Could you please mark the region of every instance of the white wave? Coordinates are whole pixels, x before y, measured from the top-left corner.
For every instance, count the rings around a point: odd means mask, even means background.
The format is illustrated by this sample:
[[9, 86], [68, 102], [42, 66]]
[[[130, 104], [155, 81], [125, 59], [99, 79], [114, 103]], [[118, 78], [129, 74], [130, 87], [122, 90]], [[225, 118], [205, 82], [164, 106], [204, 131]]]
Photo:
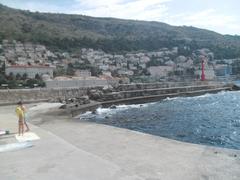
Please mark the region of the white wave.
[[93, 113], [90, 111], [88, 111], [80, 115], [83, 116], [87, 116]]
[[117, 105], [119, 106], [115, 106], [117, 107], [113, 109], [114, 108], [99, 108], [96, 110], [96, 114], [99, 115], [111, 115], [121, 111], [127, 110], [128, 109], [137, 108], [141, 107], [138, 105]]
[[139, 108], [148, 107], [148, 106], [156, 103], [147, 103], [143, 104], [137, 104], [125, 105], [121, 105], [115, 106], [118, 108], [116, 109], [123, 110], [133, 108]]
[[149, 106], [150, 105], [156, 104], [156, 102], [152, 102], [154, 103], [137, 104], [127, 105], [117, 105], [116, 108], [103, 108], [101, 107], [97, 108], [95, 113], [93, 113], [89, 111], [85, 113], [78, 116], [76, 117], [79, 118], [90, 118], [96, 116], [100, 117], [111, 116], [117, 113], [118, 112], [130, 109], [143, 108], [145, 108]]
[[176, 97], [168, 97], [163, 100], [164, 101], [174, 101], [178, 100], [179, 101], [189, 99], [196, 99], [205, 98], [211, 96], [211, 94], [206, 94], [202, 95], [193, 97], [180, 97], [182, 96]]
[[115, 109], [105, 108], [98, 108], [96, 111], [96, 113], [97, 115], [106, 114], [114, 110]]
[[212, 97], [216, 96], [223, 95], [231, 93], [240, 93], [240, 90], [239, 92], [237, 91], [233, 92], [225, 91], [221, 91], [215, 94], [207, 93], [202, 95], [191, 97], [184, 97], [178, 96], [180, 97], [171, 97], [173, 98], [168, 97], [162, 101], [167, 101], [180, 100], [184, 100], [188, 99], [187, 100], [191, 99], [195, 100], [193, 99], [200, 99]]
[[183, 99], [183, 97], [170, 97], [172, 98], [168, 97], [163, 100], [164, 101], [171, 101], [181, 99]]
[[198, 96], [192, 97], [187, 97], [187, 99], [196, 99], [207, 98], [213, 95], [213, 94], [206, 93], [206, 94]]

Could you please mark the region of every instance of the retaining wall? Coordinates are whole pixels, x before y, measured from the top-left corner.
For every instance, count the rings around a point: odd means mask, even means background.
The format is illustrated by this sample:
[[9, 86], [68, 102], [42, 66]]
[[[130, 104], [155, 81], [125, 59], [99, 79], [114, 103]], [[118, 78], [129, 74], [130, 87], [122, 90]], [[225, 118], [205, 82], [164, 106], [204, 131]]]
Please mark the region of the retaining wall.
[[[97, 89], [101, 87], [97, 87], [91, 88], [82, 87], [80, 88], [61, 88], [49, 89], [45, 88], [39, 89], [26, 89], [4, 90], [0, 90], [0, 105], [9, 104], [13, 104], [19, 101], [28, 102], [35, 102], [51, 100], [55, 100], [59, 98], [63, 99], [68, 98], [81, 97], [79, 96], [87, 95], [88, 89]], [[199, 84], [195, 86], [186, 86], [177, 84], [169, 83], [154, 83], [150, 84], [138, 84], [124, 85], [120, 85], [116, 93], [121, 95], [121, 98], [129, 98], [139, 96], [144, 96], [157, 95], [173, 93], [186, 92], [197, 90], [208, 89], [212, 89], [221, 87], [220, 85], [214, 86], [216, 85], [201, 85]], [[111, 93], [109, 94], [105, 94], [104, 100], [119, 99], [117, 98], [112, 98], [112, 96], [117, 96]], [[178, 85], [180, 87], [171, 87]]]
[[1, 90], [0, 93], [0, 104], [8, 103], [13, 102], [11, 103], [15, 103], [21, 100], [22, 101], [26, 102], [43, 101], [60, 98], [64, 98], [79, 97], [87, 94], [87, 88], [66, 88], [64, 89], [31, 89], [11, 90]]

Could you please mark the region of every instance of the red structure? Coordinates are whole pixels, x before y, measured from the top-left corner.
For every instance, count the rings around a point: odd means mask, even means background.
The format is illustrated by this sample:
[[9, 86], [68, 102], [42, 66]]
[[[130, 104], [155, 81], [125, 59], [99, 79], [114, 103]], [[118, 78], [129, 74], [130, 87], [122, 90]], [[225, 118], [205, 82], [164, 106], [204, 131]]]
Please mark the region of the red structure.
[[204, 66], [204, 60], [202, 60], [202, 68], [201, 81], [204, 81], [205, 79]]

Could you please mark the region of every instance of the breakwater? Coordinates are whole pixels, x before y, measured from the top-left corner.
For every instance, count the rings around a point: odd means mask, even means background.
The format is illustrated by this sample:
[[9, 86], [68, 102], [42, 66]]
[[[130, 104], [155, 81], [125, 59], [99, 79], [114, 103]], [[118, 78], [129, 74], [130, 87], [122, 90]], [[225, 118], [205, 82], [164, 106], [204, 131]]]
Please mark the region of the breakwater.
[[26, 89], [4, 90], [0, 90], [0, 105], [14, 104], [20, 100], [25, 102], [25, 103], [29, 102], [51, 101], [55, 101], [72, 98], [77, 98], [83, 96], [89, 95], [90, 99], [96, 101], [100, 102], [103, 104], [113, 104], [118, 102], [123, 103], [140, 100], [152, 100], [161, 99], [166, 97], [181, 96], [186, 96], [205, 93], [210, 92], [217, 92], [223, 90], [231, 90], [232, 86], [230, 85], [225, 85], [210, 83], [212, 84], [199, 83], [188, 85], [184, 84], [170, 83], [154, 83], [150, 84], [138, 84], [120, 85], [117, 87], [111, 87], [78, 88], [47, 89], [46, 88], [38, 89]]
[[[158, 101], [169, 97], [187, 96], [185, 97], [201, 95], [208, 93], [216, 93], [222, 91], [227, 91], [232, 90], [232, 85], [211, 84], [209, 85], [199, 85], [191, 86], [175, 87], [159, 88], [158, 89], [159, 85], [156, 85], [150, 84], [150, 86], [146, 86], [144, 83], [142, 87], [139, 83], [134, 85], [123, 85], [123, 87], [119, 87], [117, 91], [107, 92], [104, 93], [100, 95], [98, 95], [96, 99], [98, 103], [93, 103], [92, 106], [88, 105], [89, 110], [90, 109], [95, 109], [100, 106], [105, 107], [109, 107], [113, 105], [126, 104], [135, 104]], [[82, 106], [78, 106], [73, 108], [68, 109], [72, 116], [76, 116], [80, 113], [84, 112]], [[134, 88], [132, 87], [138, 87], [138, 89]], [[157, 88], [152, 87], [154, 86], [157, 87]]]

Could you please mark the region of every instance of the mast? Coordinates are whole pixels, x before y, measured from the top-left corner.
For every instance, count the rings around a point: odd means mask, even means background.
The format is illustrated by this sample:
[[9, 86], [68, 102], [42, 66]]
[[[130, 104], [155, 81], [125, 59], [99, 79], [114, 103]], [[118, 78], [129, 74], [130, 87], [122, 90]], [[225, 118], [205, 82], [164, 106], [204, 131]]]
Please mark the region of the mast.
[[202, 67], [201, 81], [205, 81], [205, 77], [204, 66], [204, 58], [201, 63]]

